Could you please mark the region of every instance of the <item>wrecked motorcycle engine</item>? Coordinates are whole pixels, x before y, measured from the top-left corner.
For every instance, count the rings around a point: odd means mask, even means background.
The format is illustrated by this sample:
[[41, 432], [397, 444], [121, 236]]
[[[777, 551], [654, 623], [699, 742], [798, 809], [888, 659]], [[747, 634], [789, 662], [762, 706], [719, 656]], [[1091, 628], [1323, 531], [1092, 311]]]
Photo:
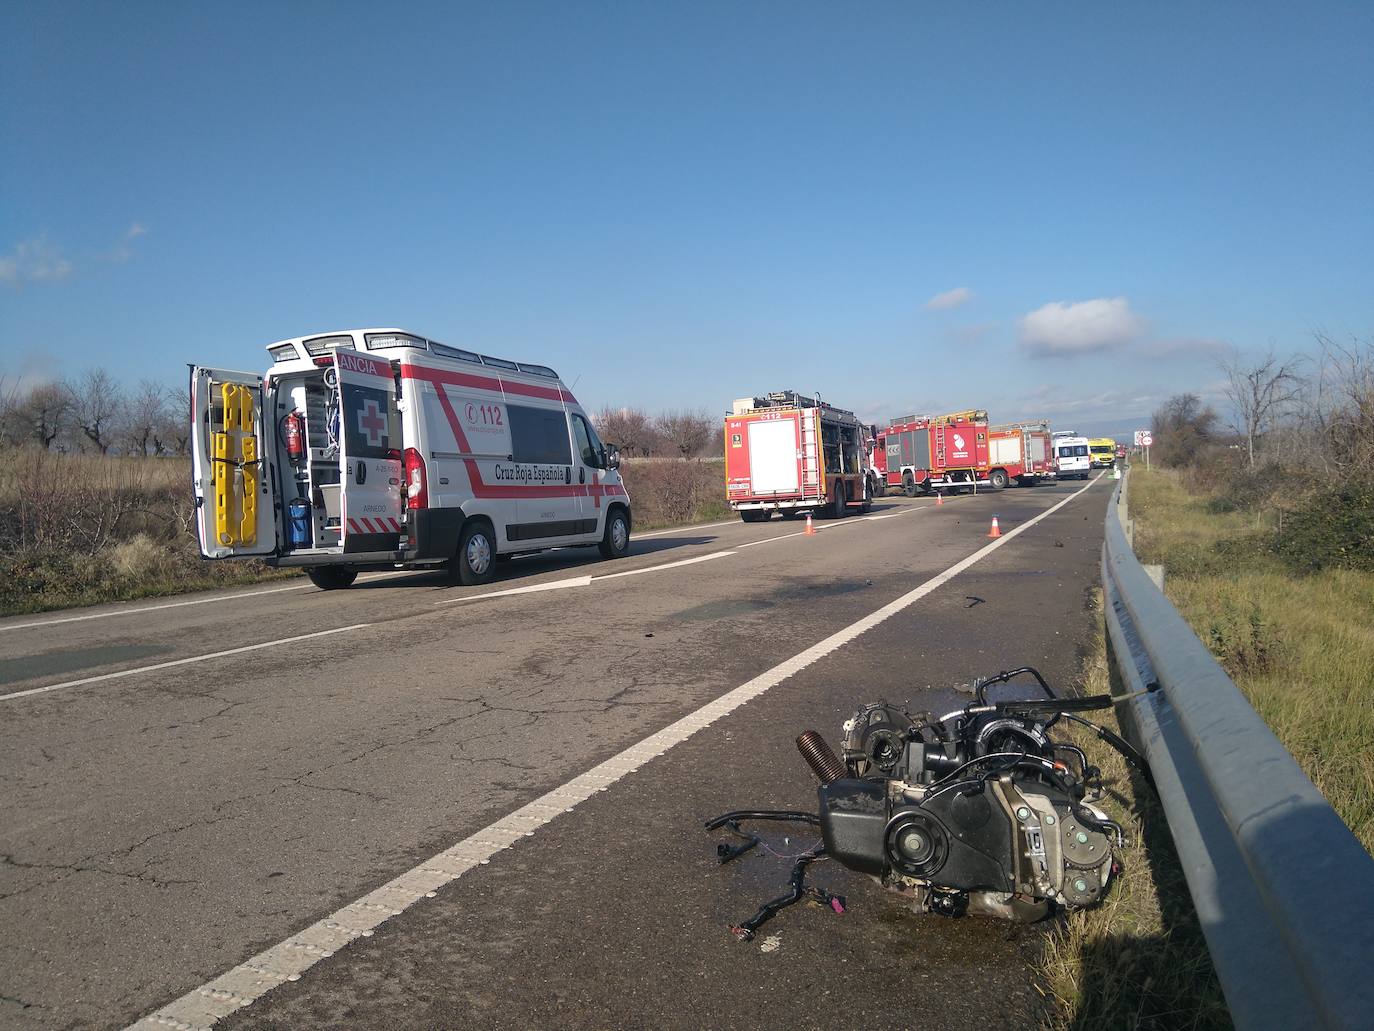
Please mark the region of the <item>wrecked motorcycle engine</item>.
[[[1024, 667], [974, 681], [975, 703], [937, 718], [883, 702], [862, 706], [845, 725], [841, 759], [815, 730], [799, 736], [797, 746], [819, 780], [819, 814], [792, 810], [746, 809], [729, 811], [705, 823], [708, 833], [725, 829], [737, 842], [716, 844], [719, 863], [729, 863], [766, 843], [743, 827], [746, 822], [769, 821], [818, 827], [822, 839], [805, 851], [786, 857], [794, 860], [788, 892], [764, 903], [752, 916], [729, 929], [746, 942], [783, 909], [808, 900], [845, 913], [845, 897], [805, 883], [809, 866], [825, 858], [876, 877], [883, 885], [907, 897], [916, 911], [954, 916], [976, 914], [1032, 923], [1059, 907], [1076, 910], [1099, 902], [1118, 869], [1112, 846], [1124, 844], [1123, 831], [1096, 806], [1104, 792], [1101, 773], [1078, 746], [1050, 735], [1061, 721], [1080, 724], [1118, 752], [1152, 790], [1155, 784], [1143, 757], [1120, 736], [1078, 714], [1112, 707], [1113, 695], [1059, 698], [1035, 669]], [[988, 688], [1033, 677], [1039, 698], [989, 702]]]
[[[1092, 803], [1101, 794], [1100, 775], [1077, 746], [1051, 740], [1050, 730], [1063, 716], [1091, 727], [1116, 747], [1130, 748], [1114, 735], [1074, 715], [1072, 711], [1110, 706], [1110, 698], [1057, 699], [1036, 671], [1024, 668], [976, 683], [977, 703], [935, 719], [883, 702], [863, 706], [845, 725], [841, 761], [814, 730], [800, 736], [797, 745], [819, 779], [819, 817], [826, 855], [849, 868], [871, 874], [888, 887], [910, 897], [914, 909], [948, 915], [981, 914], [1030, 923], [1046, 916], [1054, 903], [1069, 909], [1091, 906], [1102, 897], [1115, 870], [1112, 841], [1121, 842], [1121, 829]], [[1032, 674], [1048, 696], [1043, 700], [986, 703], [987, 686], [1024, 674]]]

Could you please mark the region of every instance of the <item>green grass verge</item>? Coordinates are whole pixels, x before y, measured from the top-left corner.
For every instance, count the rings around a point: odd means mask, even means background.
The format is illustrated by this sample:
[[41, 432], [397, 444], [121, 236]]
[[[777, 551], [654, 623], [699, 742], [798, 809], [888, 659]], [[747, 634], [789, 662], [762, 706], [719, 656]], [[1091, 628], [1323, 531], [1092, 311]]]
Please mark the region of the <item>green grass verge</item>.
[[1130, 512], [1136, 523], [1136, 549], [1141, 561], [1164, 565], [1166, 594], [1363, 844], [1374, 853], [1374, 625], [1374, 573], [1334, 567], [1311, 573], [1298, 573], [1273, 550], [1275, 512], [1224, 512], [1215, 495], [1189, 491], [1183, 478], [1169, 470], [1131, 473]]

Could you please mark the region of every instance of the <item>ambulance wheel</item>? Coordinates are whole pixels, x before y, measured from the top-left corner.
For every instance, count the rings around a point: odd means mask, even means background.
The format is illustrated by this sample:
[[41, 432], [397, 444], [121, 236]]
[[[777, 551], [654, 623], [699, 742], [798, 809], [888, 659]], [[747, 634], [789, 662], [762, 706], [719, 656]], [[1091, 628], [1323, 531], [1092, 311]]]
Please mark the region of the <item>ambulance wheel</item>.
[[321, 590], [345, 589], [351, 586], [357, 578], [358, 570], [343, 566], [331, 566], [306, 567], [306, 574], [313, 584]]
[[450, 561], [449, 570], [450, 579], [465, 586], [476, 586], [489, 582], [494, 575], [496, 551], [492, 528], [486, 521], [474, 519], [466, 525], [460, 537], [457, 552]]
[[1001, 490], [1006, 488], [1008, 484], [1008, 477], [1006, 471], [999, 469], [993, 469], [989, 475], [989, 480], [993, 488], [997, 490]]
[[606, 525], [602, 540], [598, 546], [601, 556], [606, 559], [624, 558], [628, 553], [631, 527], [628, 514], [620, 507], [611, 510], [607, 517]]

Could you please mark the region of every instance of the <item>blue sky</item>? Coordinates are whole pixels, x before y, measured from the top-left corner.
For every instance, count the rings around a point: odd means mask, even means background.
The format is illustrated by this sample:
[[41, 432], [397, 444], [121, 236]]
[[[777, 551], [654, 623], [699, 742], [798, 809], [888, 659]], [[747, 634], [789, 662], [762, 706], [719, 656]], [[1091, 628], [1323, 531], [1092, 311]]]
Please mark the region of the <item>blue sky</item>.
[[1370, 336], [1374, 323], [1374, 4], [939, 4], [901, 3], [146, 4], [6, 3], [0, 17], [0, 374], [43, 378], [103, 363], [124, 379], [180, 380], [186, 362], [261, 370], [268, 341], [355, 325], [400, 325], [450, 343], [555, 366], [587, 405], [725, 408], [733, 397], [791, 386], [874, 417], [984, 405], [996, 420], [1049, 414], [1059, 426], [1128, 430], [1170, 392], [1216, 389], [1216, 347], [1308, 349], [1313, 329]]

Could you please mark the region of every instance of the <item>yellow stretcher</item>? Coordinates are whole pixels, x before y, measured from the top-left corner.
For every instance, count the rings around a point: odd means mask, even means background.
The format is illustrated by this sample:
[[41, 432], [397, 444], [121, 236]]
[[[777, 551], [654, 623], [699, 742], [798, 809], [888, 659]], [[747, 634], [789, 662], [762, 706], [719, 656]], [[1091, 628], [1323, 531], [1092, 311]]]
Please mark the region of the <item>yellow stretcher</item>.
[[255, 420], [253, 392], [247, 385], [224, 382], [221, 386], [222, 410], [221, 428], [212, 433], [213, 448], [212, 475], [214, 497], [216, 538], [222, 546], [250, 546], [256, 543], [257, 506], [261, 472], [258, 462], [258, 439], [254, 432]]

